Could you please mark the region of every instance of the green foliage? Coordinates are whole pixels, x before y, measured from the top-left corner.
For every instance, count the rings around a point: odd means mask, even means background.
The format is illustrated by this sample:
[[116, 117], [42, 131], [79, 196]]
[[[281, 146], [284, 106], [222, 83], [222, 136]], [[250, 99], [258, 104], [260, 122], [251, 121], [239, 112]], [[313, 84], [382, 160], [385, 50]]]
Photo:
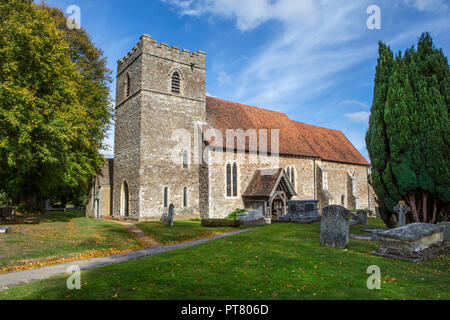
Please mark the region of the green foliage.
[[82, 31], [71, 33], [61, 27], [61, 21], [57, 22], [55, 10], [35, 5], [29, 0], [13, 0], [0, 2], [0, 107], [0, 191], [5, 193], [17, 203], [25, 202], [28, 209], [41, 207], [45, 198], [55, 195], [61, 190], [67, 191], [86, 190], [95, 171], [104, 161], [99, 152], [107, 125], [111, 118], [108, 94], [106, 84], [109, 80], [104, 60], [100, 59], [101, 51], [93, 49], [86, 34]]
[[238, 219], [238, 215], [242, 213], [248, 212], [247, 210], [243, 209], [235, 209], [226, 219], [232, 220], [236, 220]]
[[419, 40], [417, 49], [413, 48], [407, 49], [404, 55], [400, 52], [395, 58], [389, 47], [382, 43], [379, 44], [379, 55], [375, 81], [374, 96], [366, 142], [372, 164], [371, 183], [376, 193], [381, 215], [389, 227], [394, 227], [393, 209], [399, 200], [404, 200], [411, 206], [415, 221], [436, 222], [436, 216], [450, 201], [450, 173], [448, 165], [450, 161], [448, 111], [450, 103], [450, 71], [447, 59], [442, 52], [434, 47], [430, 35], [425, 32]]
[[240, 220], [220, 219], [202, 219], [201, 222], [202, 226], [205, 227], [233, 227], [237, 228], [240, 227]]

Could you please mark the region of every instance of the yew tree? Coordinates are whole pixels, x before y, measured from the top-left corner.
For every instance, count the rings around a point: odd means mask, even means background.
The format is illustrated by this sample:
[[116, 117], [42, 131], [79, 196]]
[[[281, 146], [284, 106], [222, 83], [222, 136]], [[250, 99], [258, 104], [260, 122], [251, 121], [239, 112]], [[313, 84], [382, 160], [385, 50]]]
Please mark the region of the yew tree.
[[383, 219], [388, 227], [396, 227], [394, 207], [399, 200], [404, 200], [412, 210], [408, 218], [409, 222], [424, 222], [435, 223], [441, 220], [447, 220], [449, 216], [450, 190], [449, 151], [449, 131], [448, 114], [450, 103], [450, 71], [448, 61], [442, 50], [434, 47], [432, 39], [428, 33], [424, 33], [419, 39], [417, 48], [412, 47], [403, 54], [399, 52], [395, 57], [389, 47], [382, 43], [379, 44], [379, 56], [375, 79], [374, 97], [366, 140], [368, 150], [372, 165], [371, 183], [374, 189]]

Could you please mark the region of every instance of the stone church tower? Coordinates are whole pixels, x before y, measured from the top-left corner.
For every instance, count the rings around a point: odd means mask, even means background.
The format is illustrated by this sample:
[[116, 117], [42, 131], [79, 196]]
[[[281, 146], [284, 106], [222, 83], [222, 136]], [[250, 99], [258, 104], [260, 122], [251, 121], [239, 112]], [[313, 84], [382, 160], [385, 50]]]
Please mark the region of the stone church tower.
[[[139, 42], [127, 56], [118, 62], [117, 79], [113, 195], [113, 215], [135, 219], [158, 218], [173, 203], [178, 215], [189, 216], [199, 214], [199, 168], [194, 160], [194, 133], [198, 123], [206, 120], [205, 83], [205, 53], [201, 51], [192, 53], [174, 46], [170, 47], [165, 43], [159, 44], [148, 35], [143, 35]], [[174, 155], [174, 147], [180, 143], [172, 138], [177, 130], [184, 130], [191, 135], [184, 134], [184, 138], [191, 141], [192, 148], [180, 150]]]

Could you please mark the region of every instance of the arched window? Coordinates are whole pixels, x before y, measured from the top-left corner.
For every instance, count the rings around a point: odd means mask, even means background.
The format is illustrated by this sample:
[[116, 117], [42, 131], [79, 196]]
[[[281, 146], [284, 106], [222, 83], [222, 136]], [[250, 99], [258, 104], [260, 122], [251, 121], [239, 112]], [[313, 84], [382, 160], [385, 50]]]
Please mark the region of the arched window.
[[121, 198], [120, 211], [121, 216], [128, 217], [129, 215], [129, 190], [128, 185], [126, 181], [124, 181], [122, 185], [121, 192]]
[[164, 187], [163, 192], [163, 202], [164, 208], [167, 208], [168, 206], [168, 187]]
[[127, 72], [126, 76], [125, 91], [126, 97], [129, 97], [131, 92], [131, 80], [129, 72], [128, 74]]
[[172, 93], [176, 93], [178, 94], [180, 93], [181, 83], [181, 78], [179, 73], [177, 72], [179, 71], [174, 71], [171, 78], [171, 89]]
[[236, 162], [232, 164], [228, 163], [226, 166], [226, 193], [227, 197], [237, 197], [238, 195], [238, 165]]
[[238, 180], [237, 175], [238, 175], [237, 171], [238, 168], [237, 163], [234, 163], [233, 166], [233, 197], [237, 197], [238, 189]]
[[184, 151], [182, 155], [183, 167], [184, 169], [188, 168], [188, 152], [186, 151]]
[[231, 164], [228, 163], [226, 166], [226, 193], [227, 197], [231, 197], [232, 195], [232, 189], [231, 185], [232, 181], [232, 169]]
[[183, 207], [187, 207], [187, 187], [184, 187], [183, 190]]

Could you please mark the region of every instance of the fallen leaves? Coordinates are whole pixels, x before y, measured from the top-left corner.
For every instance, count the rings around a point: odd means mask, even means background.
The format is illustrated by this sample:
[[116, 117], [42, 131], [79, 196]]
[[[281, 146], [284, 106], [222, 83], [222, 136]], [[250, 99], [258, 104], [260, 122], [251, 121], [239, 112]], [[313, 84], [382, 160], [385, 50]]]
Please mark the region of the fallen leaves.
[[0, 269], [0, 274], [3, 273], [22, 271], [32, 269], [42, 268], [42, 267], [61, 264], [74, 261], [87, 260], [95, 258], [104, 257], [113, 255], [122, 254], [133, 251], [139, 250], [139, 247], [134, 246], [126, 249], [119, 249], [113, 248], [102, 250], [94, 250], [88, 251], [84, 253], [73, 255], [69, 257], [59, 258], [50, 258], [37, 260], [28, 262], [24, 262], [20, 264], [13, 266], [4, 267]]

